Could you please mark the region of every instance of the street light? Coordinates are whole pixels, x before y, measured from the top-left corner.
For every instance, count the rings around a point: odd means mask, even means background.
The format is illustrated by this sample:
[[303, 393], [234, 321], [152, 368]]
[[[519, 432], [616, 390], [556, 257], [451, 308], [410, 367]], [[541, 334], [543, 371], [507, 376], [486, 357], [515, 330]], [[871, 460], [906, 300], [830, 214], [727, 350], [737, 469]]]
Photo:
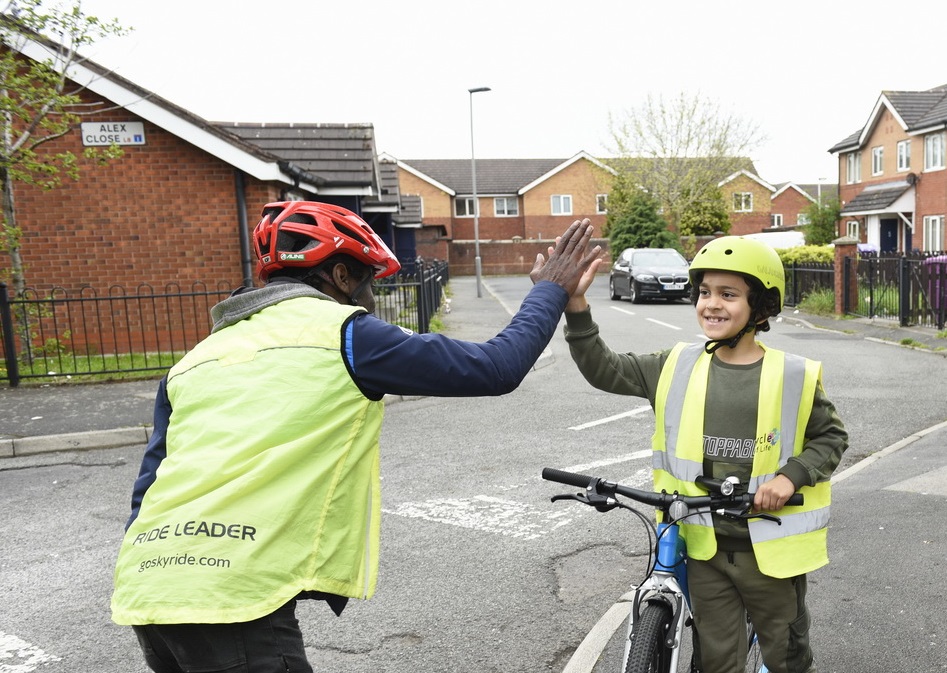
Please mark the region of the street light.
[[471, 151], [472, 187], [473, 194], [474, 212], [475, 263], [477, 297], [481, 298], [482, 294], [481, 285], [481, 262], [479, 242], [479, 208], [477, 192], [476, 169], [476, 164], [474, 148], [473, 96], [476, 93], [492, 91], [489, 87], [468, 88], [470, 105]]

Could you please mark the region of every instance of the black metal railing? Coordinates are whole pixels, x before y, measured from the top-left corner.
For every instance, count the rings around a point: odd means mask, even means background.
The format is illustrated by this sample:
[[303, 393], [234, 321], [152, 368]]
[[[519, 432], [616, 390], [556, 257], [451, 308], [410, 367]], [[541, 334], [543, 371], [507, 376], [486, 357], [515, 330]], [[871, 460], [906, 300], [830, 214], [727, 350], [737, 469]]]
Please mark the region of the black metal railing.
[[[137, 372], [158, 374], [168, 369], [186, 352], [211, 332], [210, 308], [231, 293], [232, 288], [219, 283], [214, 290], [199, 282], [186, 291], [176, 284], [168, 284], [160, 294], [147, 284], [140, 285], [132, 292], [121, 286], [111, 286], [104, 297], [91, 287], [71, 293], [58, 287], [44, 294], [29, 289], [21, 297], [9, 299], [6, 285], [0, 282], [0, 325], [2, 329], [0, 379], [15, 387], [24, 379], [63, 379]], [[376, 282], [376, 314], [388, 321], [421, 333], [429, 332], [432, 318], [439, 310], [449, 276], [448, 263], [417, 260], [396, 275]]]

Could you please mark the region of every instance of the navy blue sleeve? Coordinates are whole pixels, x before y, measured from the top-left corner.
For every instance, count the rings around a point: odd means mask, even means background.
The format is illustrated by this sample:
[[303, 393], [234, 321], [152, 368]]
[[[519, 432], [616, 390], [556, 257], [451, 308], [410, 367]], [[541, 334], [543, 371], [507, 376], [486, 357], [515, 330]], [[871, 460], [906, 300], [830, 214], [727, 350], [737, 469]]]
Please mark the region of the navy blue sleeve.
[[133, 489], [131, 505], [131, 515], [126, 525], [126, 530], [137, 517], [145, 493], [155, 480], [158, 467], [166, 456], [166, 435], [172, 408], [166, 391], [167, 377], [161, 379], [156, 397], [153, 418], [153, 430], [144, 454], [138, 477], [135, 482]]
[[363, 390], [379, 394], [447, 396], [494, 396], [511, 392], [522, 382], [554, 334], [568, 299], [566, 291], [557, 284], [543, 280], [534, 286], [509, 324], [494, 338], [482, 343], [455, 340], [439, 334], [417, 334], [364, 313], [351, 321], [345, 350], [354, 380]]

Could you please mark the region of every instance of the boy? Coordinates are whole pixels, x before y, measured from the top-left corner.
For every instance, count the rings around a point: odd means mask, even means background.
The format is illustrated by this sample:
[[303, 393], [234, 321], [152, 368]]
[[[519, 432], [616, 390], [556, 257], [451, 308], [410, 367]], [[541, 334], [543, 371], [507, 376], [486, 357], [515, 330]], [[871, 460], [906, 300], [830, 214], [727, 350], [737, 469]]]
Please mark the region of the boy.
[[754, 510], [779, 511], [796, 490], [805, 494], [805, 505], [780, 511], [782, 526], [765, 520], [735, 521], [716, 516], [681, 525], [687, 545], [689, 586], [700, 643], [702, 673], [736, 673], [744, 670], [747, 649], [744, 613], [748, 613], [756, 627], [766, 666], [774, 673], [804, 673], [815, 670], [809, 640], [809, 616], [805, 601], [807, 573], [828, 563], [826, 539], [830, 500], [829, 479], [848, 444], [847, 433], [822, 388], [820, 363], [771, 349], [756, 341], [756, 333], [769, 330], [768, 320], [781, 311], [785, 284], [783, 267], [777, 253], [764, 243], [733, 236], [713, 240], [699, 251], [691, 266], [692, 299], [700, 327], [708, 339], [705, 344], [679, 344], [669, 351], [645, 355], [615, 353], [601, 341], [584, 295], [593, 279], [587, 273], [567, 305], [565, 333], [573, 358], [587, 381], [600, 390], [648, 398], [656, 414], [653, 461], [655, 489], [691, 495], [703, 493], [693, 482], [701, 474], [721, 479], [734, 475], [755, 494]]

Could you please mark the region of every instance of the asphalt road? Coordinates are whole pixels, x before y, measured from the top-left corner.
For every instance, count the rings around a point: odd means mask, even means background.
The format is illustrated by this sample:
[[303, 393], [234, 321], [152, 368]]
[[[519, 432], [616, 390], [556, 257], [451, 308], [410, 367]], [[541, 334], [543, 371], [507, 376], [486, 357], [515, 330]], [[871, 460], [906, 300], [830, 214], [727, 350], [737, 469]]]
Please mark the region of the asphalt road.
[[[515, 393], [501, 398], [411, 400], [389, 406], [383, 432], [383, 551], [378, 592], [370, 602], [354, 601], [340, 619], [319, 603], [303, 603], [298, 613], [315, 669], [343, 673], [383, 670], [398, 673], [420, 671], [558, 673], [596, 622], [643, 570], [646, 540], [632, 518], [548, 500], [559, 489], [538, 476], [543, 465], [594, 472], [633, 484], [646, 484], [650, 474], [646, 452], [654, 420], [644, 401], [592, 391], [575, 370], [559, 334], [550, 345], [552, 355]], [[939, 356], [805, 327], [784, 319], [764, 339], [773, 346], [824, 360], [826, 388], [849, 428], [853, 443], [843, 467], [867, 465], [838, 484], [831, 542], [832, 564], [810, 578], [815, 638], [821, 672], [947, 670], [944, 525], [947, 521], [944, 430], [935, 431], [868, 465], [860, 460], [947, 419], [947, 360]], [[112, 566], [128, 508], [128, 497], [143, 446], [0, 460], [0, 592], [0, 673], [145, 671], [132, 632], [108, 621]], [[607, 340], [617, 348], [648, 352], [697, 336], [693, 310], [687, 305], [609, 303], [603, 287], [592, 305]], [[525, 279], [488, 279], [488, 287], [513, 308], [529, 287]], [[465, 326], [465, 338], [489, 338], [497, 327], [493, 318]], [[477, 301], [470, 283], [456, 283], [453, 303], [495, 301], [491, 295]]]

